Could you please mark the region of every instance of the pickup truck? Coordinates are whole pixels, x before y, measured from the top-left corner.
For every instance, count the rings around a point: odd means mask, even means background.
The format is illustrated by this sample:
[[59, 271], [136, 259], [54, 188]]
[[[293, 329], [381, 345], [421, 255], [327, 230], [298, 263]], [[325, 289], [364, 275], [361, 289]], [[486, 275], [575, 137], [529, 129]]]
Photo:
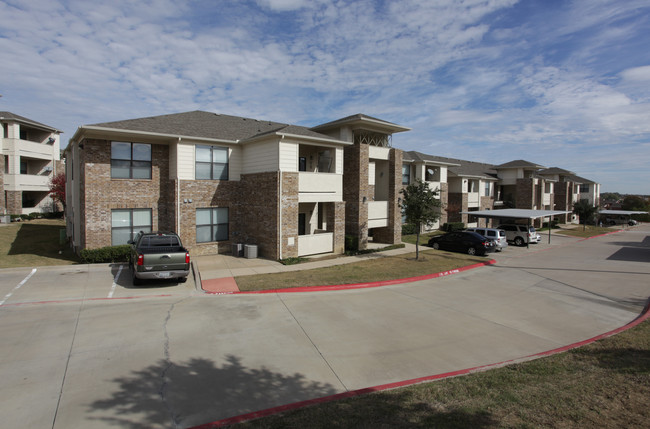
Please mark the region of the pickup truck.
[[130, 263], [133, 285], [141, 285], [143, 280], [162, 279], [177, 279], [181, 282], [185, 282], [190, 272], [190, 259], [189, 252], [182, 246], [181, 241], [177, 234], [166, 232], [140, 232], [129, 242], [131, 246]]

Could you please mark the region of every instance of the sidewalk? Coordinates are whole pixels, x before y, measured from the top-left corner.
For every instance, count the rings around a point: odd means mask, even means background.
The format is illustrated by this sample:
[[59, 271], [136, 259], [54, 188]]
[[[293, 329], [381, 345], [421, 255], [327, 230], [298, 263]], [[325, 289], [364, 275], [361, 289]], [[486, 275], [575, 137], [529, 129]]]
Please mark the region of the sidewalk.
[[[353, 256], [325, 257], [320, 259], [313, 257], [314, 261], [291, 265], [284, 265], [279, 262], [260, 258], [249, 259], [241, 257], [236, 257], [226, 254], [198, 256], [192, 258], [195, 270], [196, 282], [205, 292], [214, 294], [238, 292], [239, 290], [233, 277], [239, 276], [307, 270], [357, 262], [370, 259], [415, 252], [415, 245], [405, 243], [404, 248]], [[369, 248], [380, 248], [388, 245], [369, 243]], [[420, 250], [427, 248], [420, 246]]]

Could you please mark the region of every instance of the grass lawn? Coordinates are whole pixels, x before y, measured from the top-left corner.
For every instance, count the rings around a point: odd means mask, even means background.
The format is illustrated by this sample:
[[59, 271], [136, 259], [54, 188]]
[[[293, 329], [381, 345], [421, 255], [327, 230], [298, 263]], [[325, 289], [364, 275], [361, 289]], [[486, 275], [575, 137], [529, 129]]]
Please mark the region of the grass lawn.
[[558, 233], [577, 237], [581, 237], [586, 238], [602, 234], [610, 233], [616, 231], [623, 229], [619, 226], [607, 227], [600, 227], [588, 225], [584, 229], [584, 225], [580, 225], [569, 229], [563, 229], [553, 230], [553, 233]]
[[650, 415], [650, 320], [633, 329], [580, 348], [549, 357], [474, 374], [406, 387], [313, 406], [233, 426], [247, 428], [441, 428], [535, 428], [542, 427], [565, 428], [647, 428]]
[[54, 265], [66, 265], [79, 263], [78, 259], [71, 250], [67, 243], [60, 244], [60, 230], [65, 228], [65, 221], [60, 219], [36, 219], [31, 221], [17, 222], [6, 225], [0, 226], [0, 268], [28, 267]]
[[386, 256], [366, 255], [367, 260], [361, 262], [338, 265], [331, 267], [293, 272], [259, 275], [239, 276], [235, 279], [240, 290], [244, 291], [273, 289], [293, 287], [350, 284], [406, 278], [436, 273], [466, 266], [481, 262], [489, 261], [490, 257], [481, 257], [441, 251], [436, 251], [427, 247], [420, 250], [420, 258], [415, 261], [415, 254], [411, 253], [395, 256]]

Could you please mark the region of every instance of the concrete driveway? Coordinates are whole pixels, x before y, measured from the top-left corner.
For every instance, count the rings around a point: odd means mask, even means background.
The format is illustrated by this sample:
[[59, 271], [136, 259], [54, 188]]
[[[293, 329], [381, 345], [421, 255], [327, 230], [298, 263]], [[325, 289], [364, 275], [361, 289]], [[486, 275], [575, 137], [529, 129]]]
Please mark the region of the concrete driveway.
[[637, 318], [650, 294], [650, 226], [643, 225], [623, 232], [587, 240], [553, 237], [553, 243], [527, 249], [511, 249], [495, 256], [497, 264], [438, 279], [380, 288], [334, 292], [211, 296], [197, 293], [191, 284], [136, 291], [112, 286], [115, 275], [106, 283], [106, 274], [89, 269], [39, 268], [30, 278], [31, 269], [0, 271], [0, 294], [5, 300], [0, 309], [0, 376], [3, 380], [0, 396], [0, 409], [5, 427], [103, 428], [116, 427], [137, 428], [190, 427], [244, 413], [371, 386], [375, 386], [525, 357], [586, 339], [613, 330]]

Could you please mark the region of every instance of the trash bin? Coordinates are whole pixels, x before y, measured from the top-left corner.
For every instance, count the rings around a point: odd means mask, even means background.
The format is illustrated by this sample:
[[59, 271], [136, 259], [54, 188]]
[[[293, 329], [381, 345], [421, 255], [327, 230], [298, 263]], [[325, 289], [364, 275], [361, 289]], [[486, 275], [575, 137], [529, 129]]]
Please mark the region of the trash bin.
[[244, 248], [244, 257], [250, 259], [257, 258], [257, 245], [245, 245]]
[[243, 244], [241, 243], [232, 243], [231, 252], [232, 250], [232, 256], [238, 257], [242, 257], [244, 252]]

